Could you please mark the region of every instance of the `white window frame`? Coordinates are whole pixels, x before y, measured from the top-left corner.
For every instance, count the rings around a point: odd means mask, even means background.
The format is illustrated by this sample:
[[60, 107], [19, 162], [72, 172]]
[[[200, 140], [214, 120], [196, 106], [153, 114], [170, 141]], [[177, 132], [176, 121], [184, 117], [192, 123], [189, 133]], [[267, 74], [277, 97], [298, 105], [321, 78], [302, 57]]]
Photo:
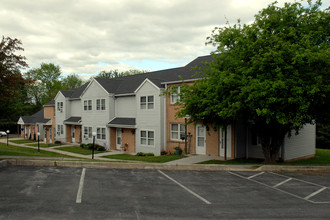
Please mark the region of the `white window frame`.
[[57, 102], [57, 110], [58, 112], [62, 112], [63, 110], [63, 102]]
[[[154, 106], [155, 100], [153, 95], [149, 95], [151, 96], [140, 96], [140, 109], [154, 109]], [[149, 99], [152, 98], [152, 101]], [[143, 99], [145, 100], [142, 100]]]
[[176, 104], [178, 100], [179, 101], [180, 100], [180, 96], [181, 88], [183, 86], [173, 86], [169, 89], [171, 89], [170, 104]]
[[84, 111], [91, 111], [92, 109], [92, 100], [84, 100]]
[[92, 127], [89, 127], [85, 126], [84, 129], [84, 139], [86, 134], [87, 136], [87, 138], [92, 138]]
[[105, 110], [105, 99], [97, 99], [96, 102], [96, 110]]
[[[185, 124], [183, 123], [170, 123], [170, 138], [171, 140], [180, 141], [185, 141], [181, 139], [181, 135], [185, 135]], [[174, 131], [172, 125], [177, 125], [178, 129], [179, 130]], [[176, 134], [177, 136], [177, 138], [175, 138], [174, 139], [173, 134]]]
[[[63, 125], [59, 124], [57, 126], [57, 131], [61, 133], [59, 134], [64, 134], [64, 129]], [[54, 131], [55, 133], [55, 128]]]
[[[153, 147], [155, 146], [155, 131], [153, 130], [142, 129], [144, 130], [140, 130], [140, 144], [144, 146]], [[146, 135], [145, 137], [141, 135], [144, 131]], [[151, 132], [153, 133], [153, 137], [148, 136], [152, 133]], [[141, 143], [143, 142], [142, 139], [145, 139], [145, 143]], [[150, 141], [154, 142], [151, 145], [150, 143], [149, 145]]]
[[97, 139], [105, 140], [106, 138], [106, 129], [101, 127], [98, 127], [97, 130]]

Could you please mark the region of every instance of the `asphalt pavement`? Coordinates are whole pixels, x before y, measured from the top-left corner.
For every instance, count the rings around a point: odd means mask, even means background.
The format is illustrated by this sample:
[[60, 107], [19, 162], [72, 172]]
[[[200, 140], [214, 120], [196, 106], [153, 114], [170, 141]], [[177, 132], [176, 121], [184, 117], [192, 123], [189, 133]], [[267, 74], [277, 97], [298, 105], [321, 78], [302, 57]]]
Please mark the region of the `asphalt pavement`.
[[230, 171], [226, 172], [204, 171], [147, 170], [128, 169], [99, 169], [52, 167], [33, 167], [6, 167], [0, 168], [0, 219], [311, 219], [328, 219], [330, 215], [330, 173], [288, 172], [275, 173], [271, 172], [258, 172]]

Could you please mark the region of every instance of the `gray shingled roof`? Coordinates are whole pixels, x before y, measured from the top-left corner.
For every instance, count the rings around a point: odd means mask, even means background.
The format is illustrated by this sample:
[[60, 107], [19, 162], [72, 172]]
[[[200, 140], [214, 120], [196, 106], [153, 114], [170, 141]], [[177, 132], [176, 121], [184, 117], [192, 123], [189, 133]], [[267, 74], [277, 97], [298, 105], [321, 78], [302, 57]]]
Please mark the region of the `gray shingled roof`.
[[81, 121], [81, 117], [71, 117], [67, 119], [63, 122], [66, 124], [70, 124], [74, 123], [75, 124], [80, 122]]
[[55, 101], [53, 98], [52, 100], [45, 104], [44, 106], [55, 106]]
[[52, 119], [45, 119], [44, 116], [44, 109], [41, 110], [34, 114], [30, 116], [23, 116], [21, 117], [25, 125], [26, 124], [32, 124], [41, 123], [45, 124], [51, 120]]
[[182, 80], [195, 79], [200, 78], [200, 76], [196, 75], [196, 71], [192, 67], [202, 67], [203, 63], [207, 61], [212, 61], [212, 55], [205, 56], [199, 57], [194, 60], [185, 66], [183, 67], [176, 68], [163, 70], [128, 76], [115, 78], [96, 78], [96, 79], [108, 93], [119, 94], [126, 94], [133, 93], [141, 84], [145, 79], [149, 79], [151, 81], [160, 88], [164, 88], [163, 82], [178, 81]]
[[87, 87], [88, 83], [85, 83], [85, 84], [81, 86], [78, 88], [73, 89], [69, 90], [61, 90], [61, 93], [67, 98], [80, 98], [80, 97], [82, 93], [85, 89]]
[[127, 118], [117, 117], [115, 118], [107, 124], [111, 125], [109, 126], [114, 125], [132, 126], [135, 126], [136, 124], [136, 119], [134, 118]]

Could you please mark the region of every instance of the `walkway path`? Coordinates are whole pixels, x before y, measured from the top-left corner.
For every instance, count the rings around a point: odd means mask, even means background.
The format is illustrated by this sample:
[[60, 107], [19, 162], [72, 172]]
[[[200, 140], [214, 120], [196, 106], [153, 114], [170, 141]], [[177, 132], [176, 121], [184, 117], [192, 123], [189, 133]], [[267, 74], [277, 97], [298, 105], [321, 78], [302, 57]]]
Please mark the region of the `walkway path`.
[[[168, 162], [165, 164], [194, 164], [205, 161], [217, 159], [218, 160], [222, 160], [223, 158], [215, 156], [197, 155], [188, 155], [188, 157]], [[64, 151], [56, 149], [58, 148], [67, 146], [71, 146], [78, 145], [73, 143], [66, 143], [62, 145], [45, 148], [45, 147], [39, 148], [45, 151], [53, 152], [62, 154], [74, 157], [86, 159], [92, 159], [92, 155], [85, 155]], [[95, 160], [110, 161], [123, 161], [121, 160], [116, 159], [104, 158], [103, 156], [119, 154], [123, 154], [125, 152], [114, 150], [110, 152], [98, 153], [93, 155]], [[10, 145], [35, 149], [37, 150], [38, 148], [39, 147], [29, 146], [30, 143], [24, 144], [17, 144], [10, 141], [15, 140], [22, 140], [22, 138], [11, 138], [9, 139]], [[50, 159], [49, 157], [45, 158], [41, 157], [31, 157], [23, 156], [25, 157], [17, 156], [8, 156], [2, 155], [4, 156], [0, 156], [0, 158], [20, 158], [24, 159], [28, 158], [39, 159]], [[5, 143], [6, 143], [7, 139], [0, 139], [0, 142]], [[59, 159], [63, 160], [67, 159], [72, 160], [72, 158], [64, 158], [64, 157]], [[130, 162], [135, 163], [139, 163], [142, 161], [128, 161]], [[54, 159], [56, 158], [51, 158]]]

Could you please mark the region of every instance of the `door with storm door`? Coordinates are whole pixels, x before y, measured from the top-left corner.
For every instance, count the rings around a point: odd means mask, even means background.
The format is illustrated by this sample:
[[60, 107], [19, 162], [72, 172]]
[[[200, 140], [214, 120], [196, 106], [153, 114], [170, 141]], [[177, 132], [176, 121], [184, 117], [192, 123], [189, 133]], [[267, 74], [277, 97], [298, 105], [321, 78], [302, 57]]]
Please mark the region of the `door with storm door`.
[[122, 144], [122, 129], [120, 129], [118, 128], [116, 132], [116, 141], [117, 139], [116, 144], [116, 148], [117, 150], [121, 150]]
[[197, 125], [196, 128], [196, 154], [200, 154], [205, 155], [206, 153], [206, 145], [205, 126], [201, 125]]
[[71, 128], [72, 136], [72, 143], [75, 143], [75, 127], [73, 124]]

